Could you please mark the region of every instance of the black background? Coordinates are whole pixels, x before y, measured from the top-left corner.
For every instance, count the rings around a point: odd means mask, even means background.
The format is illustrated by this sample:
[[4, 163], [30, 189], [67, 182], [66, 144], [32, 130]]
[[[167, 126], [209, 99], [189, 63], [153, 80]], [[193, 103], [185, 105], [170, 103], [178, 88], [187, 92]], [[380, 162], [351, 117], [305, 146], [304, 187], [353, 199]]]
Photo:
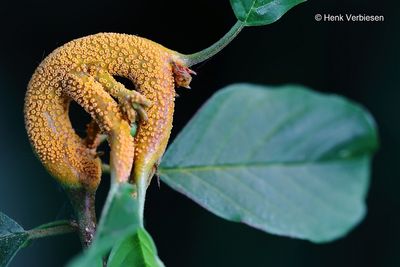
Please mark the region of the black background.
[[[206, 99], [223, 86], [237, 82], [248, 82], [275, 85], [291, 83], [303, 84], [319, 91], [341, 94], [366, 106], [376, 118], [379, 127], [381, 147], [374, 159], [371, 187], [367, 201], [369, 210], [365, 220], [345, 238], [323, 245], [266, 234], [246, 226], [225, 221], [204, 210], [193, 202], [162, 184], [159, 189], [154, 181], [149, 191], [146, 213], [146, 224], [158, 247], [160, 256], [167, 266], [358, 266], [400, 266], [399, 169], [399, 141], [400, 127], [398, 122], [400, 93], [399, 63], [400, 59], [399, 16], [400, 4], [396, 1], [339, 0], [308, 1], [293, 9], [279, 21], [269, 26], [246, 28], [232, 44], [214, 58], [194, 68], [198, 75], [192, 82], [192, 90], [178, 89], [180, 96], [176, 102], [176, 112], [172, 139]], [[33, 155], [25, 133], [23, 119], [23, 101], [27, 83], [36, 66], [55, 48], [72, 39], [99, 32], [120, 32], [139, 35], [153, 40], [182, 53], [190, 53], [203, 49], [221, 37], [236, 22], [228, 0], [214, 0], [190, 1], [186, 0], [118, 1], [9, 1], [0, 4], [0, 126], [0, 209], [28, 229], [63, 216], [66, 200], [62, 192]], [[79, 239], [73, 235], [38, 240], [18, 254], [10, 266], [62, 266], [80, 250]], [[343, 23], [315, 22], [314, 17], [316, 13], [384, 15], [385, 22]], [[107, 189], [107, 179], [103, 179], [98, 199], [100, 204]], [[82, 127], [83, 121], [75, 117], [77, 127]], [[78, 118], [80, 113], [77, 109], [73, 115]]]

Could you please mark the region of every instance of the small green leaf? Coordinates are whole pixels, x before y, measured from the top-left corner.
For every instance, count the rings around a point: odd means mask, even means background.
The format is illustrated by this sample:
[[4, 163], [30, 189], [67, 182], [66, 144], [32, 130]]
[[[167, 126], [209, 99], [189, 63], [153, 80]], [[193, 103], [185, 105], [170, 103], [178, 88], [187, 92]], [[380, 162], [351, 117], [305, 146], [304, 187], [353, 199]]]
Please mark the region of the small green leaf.
[[282, 17], [285, 13], [293, 7], [307, 0], [230, 0], [231, 5], [238, 20], [242, 22], [247, 26], [258, 26], [270, 24], [276, 21]]
[[245, 84], [236, 84], [220, 91], [213, 96], [186, 126], [167, 151], [159, 168], [161, 179], [173, 188], [189, 197], [210, 211], [226, 219], [247, 224], [270, 233], [321, 242], [330, 241], [344, 235], [363, 219], [366, 210], [364, 202], [369, 183], [371, 154], [377, 147], [377, 133], [373, 119], [367, 111], [358, 105], [338, 96], [317, 93], [302, 87], [293, 85], [275, 88]]
[[7, 266], [12, 259], [18, 251], [19, 249], [23, 247], [25, 243], [28, 239], [28, 235], [26, 231], [18, 224], [13, 220], [4, 214], [0, 212], [0, 267]]
[[157, 250], [151, 237], [148, 233], [144, 228], [139, 228], [135, 235], [132, 235], [127, 238], [114, 247], [110, 255], [108, 263], [108, 267], [132, 266], [137, 267], [163, 267], [164, 265], [158, 257], [157, 254]]
[[110, 191], [110, 200], [109, 205], [106, 204], [102, 217], [97, 230], [96, 236], [90, 248], [72, 262], [69, 266], [74, 267], [102, 266], [102, 259], [111, 249], [115, 244], [120, 242], [128, 236], [134, 235], [141, 224], [139, 220], [137, 200], [132, 197], [135, 190], [134, 186], [130, 184], [125, 183], [116, 185]]

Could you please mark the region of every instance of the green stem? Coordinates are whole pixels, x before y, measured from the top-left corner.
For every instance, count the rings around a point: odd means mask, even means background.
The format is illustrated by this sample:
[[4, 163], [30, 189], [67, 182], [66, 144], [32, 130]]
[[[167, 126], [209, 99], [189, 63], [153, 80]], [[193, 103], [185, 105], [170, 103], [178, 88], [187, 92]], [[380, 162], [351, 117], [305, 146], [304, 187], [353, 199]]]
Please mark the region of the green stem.
[[231, 29], [219, 40], [215, 43], [209, 47], [205, 49], [195, 53], [188, 55], [182, 55], [182, 57], [188, 67], [195, 65], [204, 61], [210, 58], [219, 52], [231, 42], [239, 33], [245, 26], [242, 22], [238, 21], [237, 21]]
[[107, 196], [106, 199], [101, 216], [103, 217], [107, 214], [110, 209], [112, 203], [113, 197], [114, 199], [116, 192], [117, 194], [119, 184], [115, 183], [111, 183], [109, 191]]
[[144, 221], [144, 212], [145, 202], [147, 187], [147, 180], [141, 178], [137, 184], [138, 209], [139, 217], [139, 221], [142, 227], [145, 225], [143, 225]]
[[144, 227], [144, 212], [146, 196], [147, 189], [150, 182], [152, 178], [155, 174], [156, 172], [156, 168], [152, 168], [151, 170], [147, 171], [143, 171], [139, 176], [135, 177], [135, 175], [132, 170], [131, 178], [136, 186], [137, 197], [138, 205], [138, 210], [139, 220], [141, 224], [142, 227]]
[[106, 172], [106, 173], [110, 174], [110, 188], [104, 205], [103, 208], [102, 216], [106, 216], [105, 215], [109, 210], [111, 206], [112, 201], [115, 195], [118, 190], [119, 183], [117, 182], [116, 173], [115, 167], [114, 167], [111, 165], [106, 164], [102, 164], [102, 171]]
[[59, 222], [54, 222], [43, 225], [40, 226], [34, 229], [28, 231], [29, 238], [30, 240], [53, 236], [65, 234], [76, 232], [78, 226], [74, 223], [69, 221], [57, 221]]

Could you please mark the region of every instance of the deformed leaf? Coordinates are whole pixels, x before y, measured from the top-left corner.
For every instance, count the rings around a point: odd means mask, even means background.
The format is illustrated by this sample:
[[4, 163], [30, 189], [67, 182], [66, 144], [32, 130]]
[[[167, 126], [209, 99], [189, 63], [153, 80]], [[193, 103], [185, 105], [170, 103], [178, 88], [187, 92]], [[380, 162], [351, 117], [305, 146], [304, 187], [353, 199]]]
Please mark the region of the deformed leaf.
[[24, 246], [25, 243], [28, 239], [28, 235], [26, 231], [18, 224], [13, 220], [4, 214], [0, 212], [0, 267], [7, 266], [19, 249]]
[[221, 90], [210, 99], [181, 132], [166, 153], [158, 171], [162, 180], [173, 188], [189, 197], [210, 211], [229, 220], [245, 223], [270, 233], [321, 242], [329, 241], [343, 236], [363, 218], [366, 210], [364, 202], [369, 182], [371, 155], [377, 147], [377, 136], [376, 127], [372, 118], [368, 112], [357, 104], [338, 96], [317, 93], [303, 87], [292, 85], [275, 88], [245, 84], [237, 84]]
[[293, 7], [307, 0], [230, 0], [231, 5], [238, 20], [242, 22], [247, 26], [258, 26], [270, 24], [276, 21], [282, 17], [285, 13]]
[[148, 233], [144, 228], [139, 228], [136, 234], [130, 236], [124, 240], [114, 247], [110, 255], [108, 263], [108, 267], [132, 266], [139, 267], [163, 267], [164, 265], [158, 257], [157, 254], [157, 250], [151, 237]]

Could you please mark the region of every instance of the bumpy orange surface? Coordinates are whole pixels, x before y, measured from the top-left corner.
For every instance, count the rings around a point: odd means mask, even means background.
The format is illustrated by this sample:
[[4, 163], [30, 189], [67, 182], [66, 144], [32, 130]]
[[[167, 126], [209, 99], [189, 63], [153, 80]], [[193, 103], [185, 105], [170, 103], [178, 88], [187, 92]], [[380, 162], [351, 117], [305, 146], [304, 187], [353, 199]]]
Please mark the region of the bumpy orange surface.
[[[191, 71], [184, 64], [179, 54], [147, 39], [125, 34], [101, 33], [71, 41], [52, 52], [37, 68], [29, 83], [25, 101], [25, 120], [27, 132], [33, 147], [43, 164], [58, 181], [67, 186], [78, 187], [83, 186], [90, 190], [97, 189], [101, 174], [101, 163], [95, 151], [99, 133], [107, 134], [111, 149], [110, 164], [118, 181], [128, 181], [134, 161], [133, 180], [149, 179], [166, 147], [172, 126], [175, 91], [175, 85], [189, 87]], [[88, 137], [82, 140], [75, 132], [71, 125], [68, 114], [69, 105], [71, 100], [75, 101], [91, 115], [94, 121], [88, 128]], [[130, 79], [135, 86], [136, 91], [129, 90], [115, 80], [112, 76], [122, 76]], [[135, 140], [130, 134], [130, 124], [141, 118]]]

